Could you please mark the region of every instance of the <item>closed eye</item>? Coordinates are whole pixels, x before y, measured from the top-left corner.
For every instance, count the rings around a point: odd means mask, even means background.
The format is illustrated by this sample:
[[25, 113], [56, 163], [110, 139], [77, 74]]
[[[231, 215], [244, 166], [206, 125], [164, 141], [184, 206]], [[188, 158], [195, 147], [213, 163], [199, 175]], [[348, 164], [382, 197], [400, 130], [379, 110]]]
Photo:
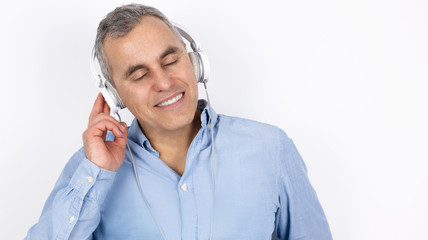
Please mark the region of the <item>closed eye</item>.
[[173, 61], [165, 64], [164, 66], [169, 66], [174, 64], [178, 61], [176, 60]]
[[146, 73], [141, 76], [134, 79], [134, 81], [137, 81], [142, 79], [148, 74]]

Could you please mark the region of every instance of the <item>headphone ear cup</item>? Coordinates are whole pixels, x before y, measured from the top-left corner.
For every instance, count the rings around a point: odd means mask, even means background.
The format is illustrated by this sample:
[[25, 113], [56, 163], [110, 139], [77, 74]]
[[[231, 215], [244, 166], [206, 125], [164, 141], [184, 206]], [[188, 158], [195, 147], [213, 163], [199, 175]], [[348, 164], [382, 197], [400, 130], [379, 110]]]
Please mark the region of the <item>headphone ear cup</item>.
[[116, 90], [109, 81], [106, 81], [105, 84], [106, 89], [110, 97], [113, 102], [114, 105], [121, 109], [125, 108], [126, 107], [122, 101]]
[[200, 62], [199, 55], [197, 53], [193, 52], [189, 52], [188, 54], [191, 62], [193, 66], [195, 75], [196, 77], [197, 82], [201, 82], [201, 77]]

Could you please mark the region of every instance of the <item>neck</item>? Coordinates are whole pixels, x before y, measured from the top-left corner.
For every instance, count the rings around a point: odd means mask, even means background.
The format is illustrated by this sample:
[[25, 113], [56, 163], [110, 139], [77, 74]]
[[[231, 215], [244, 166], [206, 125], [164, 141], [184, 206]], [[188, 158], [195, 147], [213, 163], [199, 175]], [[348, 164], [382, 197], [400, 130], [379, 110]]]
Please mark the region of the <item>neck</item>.
[[200, 118], [201, 112], [197, 110], [194, 117], [193, 122], [184, 127], [173, 131], [157, 131], [152, 129], [147, 131], [140, 126], [140, 127], [148, 139], [149, 139], [150, 143], [155, 150], [159, 152], [159, 157], [170, 167], [179, 174], [182, 175], [184, 171], [188, 148], [201, 127], [201, 123]]

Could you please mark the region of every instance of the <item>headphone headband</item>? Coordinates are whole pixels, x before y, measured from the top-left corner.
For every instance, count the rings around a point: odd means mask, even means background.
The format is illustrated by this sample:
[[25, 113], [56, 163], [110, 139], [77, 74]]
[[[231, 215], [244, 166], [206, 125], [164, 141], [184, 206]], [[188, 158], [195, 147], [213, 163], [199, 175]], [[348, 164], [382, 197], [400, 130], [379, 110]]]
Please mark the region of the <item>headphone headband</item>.
[[176, 23], [172, 23], [175, 28], [180, 34], [181, 36], [187, 40], [190, 44], [193, 51], [196, 52], [200, 51], [200, 45], [197, 39], [192, 33], [187, 30], [182, 26]]

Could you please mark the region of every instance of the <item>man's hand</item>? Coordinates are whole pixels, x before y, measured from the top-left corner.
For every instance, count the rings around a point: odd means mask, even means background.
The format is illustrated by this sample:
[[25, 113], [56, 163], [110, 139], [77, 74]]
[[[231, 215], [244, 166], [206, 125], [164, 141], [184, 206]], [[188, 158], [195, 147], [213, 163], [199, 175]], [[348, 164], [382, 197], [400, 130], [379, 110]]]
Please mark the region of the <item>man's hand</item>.
[[[89, 160], [99, 167], [111, 171], [117, 171], [124, 161], [127, 138], [127, 128], [125, 122], [120, 123], [110, 115], [110, 108], [104, 99], [101, 93], [99, 93], [95, 102], [89, 118], [88, 127], [83, 134], [83, 138], [84, 152]], [[107, 130], [112, 131], [115, 137], [114, 141], [105, 141]]]

